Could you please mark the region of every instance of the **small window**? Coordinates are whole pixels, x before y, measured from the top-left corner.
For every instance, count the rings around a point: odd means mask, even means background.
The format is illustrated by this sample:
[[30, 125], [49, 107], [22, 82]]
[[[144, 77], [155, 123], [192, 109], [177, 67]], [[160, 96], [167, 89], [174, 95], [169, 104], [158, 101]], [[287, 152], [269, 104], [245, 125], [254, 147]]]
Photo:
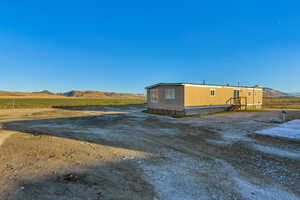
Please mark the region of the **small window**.
[[252, 93], [250, 92], [248, 92], [248, 96], [251, 96]]
[[216, 96], [216, 90], [215, 89], [211, 89], [210, 92], [210, 96]]
[[175, 88], [166, 88], [165, 91], [165, 99], [172, 100], [174, 100], [176, 97], [175, 92]]
[[150, 92], [150, 99], [151, 103], [158, 103], [158, 89], [151, 89]]

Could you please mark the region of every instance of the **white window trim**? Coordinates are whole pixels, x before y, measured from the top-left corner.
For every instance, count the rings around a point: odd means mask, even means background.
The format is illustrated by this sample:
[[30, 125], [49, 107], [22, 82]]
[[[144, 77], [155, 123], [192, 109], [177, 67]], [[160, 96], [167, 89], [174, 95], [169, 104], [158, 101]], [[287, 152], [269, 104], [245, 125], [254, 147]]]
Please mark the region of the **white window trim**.
[[[215, 97], [216, 95], [216, 89], [210, 89], [210, 95], [211, 97]], [[214, 95], [212, 95], [212, 91], [214, 91]]]

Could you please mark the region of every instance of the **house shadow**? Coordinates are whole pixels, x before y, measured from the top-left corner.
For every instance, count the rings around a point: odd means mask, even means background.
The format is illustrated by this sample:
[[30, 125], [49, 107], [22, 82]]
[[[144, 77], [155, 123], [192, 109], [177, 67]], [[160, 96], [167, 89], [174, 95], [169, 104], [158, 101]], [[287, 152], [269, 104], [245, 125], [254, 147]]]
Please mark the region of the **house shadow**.
[[77, 199], [106, 200], [114, 199], [117, 200], [153, 200], [155, 196], [155, 193], [152, 185], [146, 182], [142, 171], [135, 167], [135, 163], [145, 161], [142, 159], [133, 159], [131, 160], [123, 161], [106, 164], [91, 164], [87, 167], [83, 168], [75, 167], [72, 165], [67, 168], [54, 169], [50, 172], [46, 173], [42, 172], [39, 177], [21, 178], [16, 179], [13, 186], [6, 190], [1, 192], [0, 196], [2, 200], [62, 200]]
[[[100, 151], [99, 157], [77, 166], [77, 162], [76, 158], [69, 163], [50, 170], [40, 170], [39, 164], [34, 163], [33, 166], [24, 166], [30, 168], [35, 167], [39, 176], [27, 177], [18, 176], [18, 172], [16, 171], [14, 185], [6, 190], [3, 189], [0, 196], [4, 200], [21, 200], [44, 199], [68, 200], [71, 199], [91, 199], [95, 200], [106, 199], [138, 200], [143, 199], [148, 200], [153, 200], [155, 195], [154, 190], [152, 185], [146, 182], [142, 169], [137, 166], [146, 161], [152, 156], [142, 157], [132, 157], [109, 161], [101, 159]], [[105, 148], [112, 149], [109, 147], [117, 148], [119, 152], [124, 148], [124, 153], [131, 150], [143, 153], [153, 153], [153, 149], [145, 147], [145, 140], [142, 145], [142, 139], [130, 133], [131, 126], [136, 126], [141, 121], [138, 117], [122, 114], [109, 114], [105, 115], [101, 115], [78, 117], [17, 121], [6, 123], [3, 128], [29, 134], [38, 137], [42, 135], [64, 138], [94, 144], [100, 148]], [[47, 147], [43, 147], [43, 157], [47, 158], [53, 156], [47, 151]], [[115, 139], [123, 134], [129, 134], [124, 142]], [[18, 166], [13, 166], [15, 163], [9, 161], [5, 164], [14, 168], [18, 168]], [[130, 143], [130, 137], [135, 137], [136, 143]], [[115, 136], [100, 137], [104, 134], [111, 134]], [[22, 148], [15, 151], [23, 152]], [[25, 158], [29, 152], [24, 152]], [[114, 135], [114, 130], [118, 133]], [[40, 162], [39, 159], [33, 161]], [[48, 164], [43, 163], [44, 167]], [[63, 154], [68, 154], [68, 151]], [[145, 118], [147, 125], [147, 119]]]
[[[49, 119], [18, 121], [10, 122], [3, 125], [4, 129], [30, 134], [34, 136], [46, 135], [51, 136], [64, 138], [92, 143], [102, 145], [106, 145], [140, 151], [145, 150], [145, 146], [138, 143], [133, 143], [131, 141], [140, 139], [138, 132], [142, 132], [156, 125], [143, 122], [142, 121], [144, 128], [137, 130], [133, 127], [140, 128], [140, 121], [131, 120], [136, 117], [123, 116], [126, 114], [104, 114], [106, 115], [87, 116], [79, 117], [61, 118]], [[145, 124], [151, 125], [148, 128]]]
[[[173, 122], [174, 118], [158, 116], [141, 112], [137, 110], [139, 107], [130, 108], [126, 107], [127, 112], [118, 112], [111, 114], [104, 114], [88, 116], [70, 117], [17, 121], [9, 122], [4, 124], [2, 128], [10, 130], [18, 131], [36, 136], [45, 135], [64, 138], [92, 143], [101, 145], [105, 145], [150, 153], [155, 153], [156, 149], [151, 147], [159, 144], [159, 138], [171, 138], [178, 137], [178, 133], [197, 133], [195, 134], [201, 133], [201, 137], [197, 137], [197, 140], [204, 140], [208, 138], [215, 138], [221, 136], [204, 127], [195, 127], [188, 124]], [[86, 109], [95, 111], [104, 108], [96, 108], [92, 107]]]

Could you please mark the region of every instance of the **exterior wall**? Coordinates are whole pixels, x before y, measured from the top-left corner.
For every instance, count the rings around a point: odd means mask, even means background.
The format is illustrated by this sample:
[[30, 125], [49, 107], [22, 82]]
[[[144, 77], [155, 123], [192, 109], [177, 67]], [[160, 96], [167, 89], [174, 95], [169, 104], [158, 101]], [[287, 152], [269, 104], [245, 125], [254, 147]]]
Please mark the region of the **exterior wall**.
[[[184, 86], [159, 86], [149, 89], [147, 89], [147, 98], [148, 106], [150, 109], [163, 110], [173, 110], [180, 111], [184, 110]], [[175, 88], [175, 99], [166, 99], [165, 96], [165, 89], [168, 89]], [[158, 102], [156, 103], [151, 102], [150, 90], [152, 89], [158, 89]]]
[[[185, 95], [184, 93], [185, 99], [184, 106], [186, 107], [209, 106], [214, 106], [230, 104], [232, 102], [228, 101], [233, 97], [234, 90], [240, 90], [240, 95], [242, 102], [240, 103], [249, 105], [257, 104], [261, 104], [262, 102], [262, 89], [252, 88], [233, 87], [219, 86], [205, 86], [189, 85], [185, 85]], [[211, 90], [215, 90], [216, 93], [215, 96], [211, 96]], [[253, 92], [254, 90], [254, 94], [253, 96]]]
[[[206, 86], [208, 87], [185, 85], [185, 107], [196, 106], [202, 106], [221, 105], [225, 105], [228, 100], [233, 96], [233, 90], [230, 88], [216, 87], [212, 87]], [[216, 95], [211, 97], [210, 93], [211, 89], [215, 89], [216, 93]]]
[[[263, 100], [263, 91], [262, 89], [252, 88], [243, 88], [241, 91], [240, 96], [242, 97], [242, 101], [241, 104], [245, 104], [249, 105], [246, 107], [260, 108], [262, 106]], [[244, 98], [245, 97], [247, 98]]]

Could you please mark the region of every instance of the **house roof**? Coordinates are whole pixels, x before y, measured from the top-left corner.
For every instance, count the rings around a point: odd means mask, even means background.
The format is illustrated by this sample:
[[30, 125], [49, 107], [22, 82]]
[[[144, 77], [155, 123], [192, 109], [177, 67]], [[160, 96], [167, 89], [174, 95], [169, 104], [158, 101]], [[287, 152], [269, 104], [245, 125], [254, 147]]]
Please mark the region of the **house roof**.
[[144, 89], [149, 89], [160, 86], [180, 86], [189, 85], [193, 86], [208, 87], [215, 87], [232, 88], [247, 88], [262, 89], [262, 87], [260, 86], [248, 87], [250, 86], [240, 86], [224, 85], [220, 85], [208, 84], [204, 84], [188, 83], [157, 83], [159, 84], [155, 84], [147, 87]]

